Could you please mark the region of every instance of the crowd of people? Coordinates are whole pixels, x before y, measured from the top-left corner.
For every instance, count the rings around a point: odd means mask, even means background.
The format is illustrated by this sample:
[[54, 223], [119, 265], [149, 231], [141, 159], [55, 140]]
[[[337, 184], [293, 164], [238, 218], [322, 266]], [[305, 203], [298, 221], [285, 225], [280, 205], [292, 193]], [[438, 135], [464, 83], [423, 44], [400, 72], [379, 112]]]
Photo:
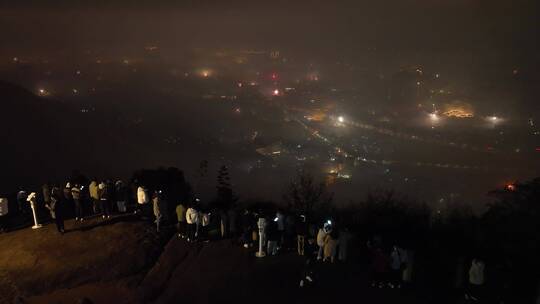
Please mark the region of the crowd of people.
[[[61, 187], [47, 183], [41, 187], [41, 191], [29, 192], [22, 188], [17, 193], [14, 213], [21, 217], [29, 219], [37, 213], [39, 223], [54, 222], [60, 235], [65, 233], [64, 220], [72, 216], [77, 224], [84, 223], [89, 217], [107, 220], [115, 214], [134, 214], [153, 219], [158, 233], [165, 224], [169, 227], [176, 227], [176, 236], [189, 242], [208, 242], [215, 239], [229, 239], [236, 240], [239, 246], [249, 249], [256, 249], [265, 251], [264, 256], [276, 256], [283, 252], [293, 252], [305, 258], [305, 267], [298, 286], [304, 288], [314, 284], [316, 276], [314, 266], [318, 263], [326, 263], [347, 262], [349, 248], [353, 235], [344, 225], [340, 225], [330, 218], [323, 221], [309, 220], [305, 215], [278, 208], [256, 209], [221, 208], [202, 203], [198, 197], [171, 205], [164, 190], [156, 189], [151, 190], [139, 183], [130, 183], [128, 187], [122, 180], [113, 181], [109, 180], [100, 181], [93, 179], [87, 184], [67, 182]], [[375, 236], [367, 242], [366, 248], [369, 253], [371, 287], [398, 289], [410, 284], [413, 270], [413, 253], [394, 242], [391, 247], [382, 241], [381, 237]], [[485, 265], [481, 259], [474, 259], [469, 269], [469, 283], [465, 296], [468, 301], [475, 301], [481, 298]], [[8, 214], [8, 202], [6, 198], [0, 198], [0, 221]], [[175, 217], [167, 217], [168, 210], [174, 210]], [[1, 221], [0, 226], [2, 230], [6, 229], [5, 221]], [[42, 210], [36, 213], [32, 208]]]
[[121, 213], [127, 212], [127, 200], [128, 190], [124, 183], [120, 180], [113, 182], [109, 180], [99, 181], [94, 179], [86, 185], [81, 183], [66, 182], [63, 187], [56, 184], [44, 183], [39, 191], [28, 191], [21, 186], [15, 197], [16, 203], [10, 206], [9, 202], [7, 198], [2, 198], [3, 206], [1, 209], [5, 210], [0, 215], [1, 222], [0, 227], [4, 232], [9, 229], [6, 218], [8, 214], [18, 219], [17, 223], [24, 223], [33, 216], [36, 224], [46, 222], [50, 220], [56, 224], [57, 231], [61, 234], [65, 234], [65, 229], [64, 220], [72, 216], [77, 223], [83, 223], [86, 218], [99, 216], [105, 219], [110, 219], [112, 214], [116, 212]]

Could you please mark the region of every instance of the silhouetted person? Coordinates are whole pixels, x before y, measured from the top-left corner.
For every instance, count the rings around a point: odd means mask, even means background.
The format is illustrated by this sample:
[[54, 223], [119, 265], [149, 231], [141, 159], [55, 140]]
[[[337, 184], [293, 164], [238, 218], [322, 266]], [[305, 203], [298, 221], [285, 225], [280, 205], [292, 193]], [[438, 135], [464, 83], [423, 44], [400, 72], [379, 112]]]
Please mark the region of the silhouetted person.
[[7, 219], [7, 215], [9, 210], [8, 207], [8, 199], [6, 198], [0, 198], [0, 233], [2, 233], [6, 231], [7, 229], [7, 223], [6, 225]]
[[387, 279], [388, 273], [389, 263], [389, 259], [383, 250], [379, 247], [372, 248], [372, 287], [382, 288], [386, 286], [388, 281]]
[[209, 241], [209, 236], [208, 236], [210, 220], [211, 213], [209, 211], [205, 211], [200, 213], [200, 225], [201, 223], [200, 231], [201, 239], [206, 242]]
[[469, 286], [468, 290], [465, 295], [465, 299], [476, 301], [480, 300], [483, 292], [484, 276], [485, 265], [483, 261], [476, 258], [472, 260], [470, 269], [469, 270]]
[[181, 203], [179, 203], [176, 208], [177, 222], [177, 227], [178, 237], [181, 238], [185, 238], [186, 236], [186, 210], [185, 206]]
[[28, 195], [26, 191], [21, 187], [20, 187], [16, 198], [17, 200], [18, 210], [17, 210], [19, 214], [25, 214], [25, 216], [28, 212], [28, 208], [27, 204], [26, 199]]
[[405, 267], [406, 256], [406, 252], [401, 248], [397, 246], [393, 246], [390, 256], [391, 261], [390, 265], [391, 271], [391, 278], [389, 284], [390, 288], [401, 288], [402, 276], [403, 278], [402, 272]]
[[50, 188], [50, 183], [46, 183], [42, 185], [42, 191], [43, 201], [46, 206], [50, 201], [50, 195], [51, 197]]
[[237, 219], [237, 214], [235, 209], [231, 208], [227, 211], [228, 225], [228, 232], [230, 236], [235, 237], [237, 236], [237, 224], [238, 226]]
[[60, 198], [59, 195], [52, 194], [50, 204], [48, 208], [49, 209], [54, 220], [58, 231], [59, 233], [64, 234], [65, 230], [64, 225], [64, 204], [65, 200]]
[[298, 255], [304, 256], [305, 252], [305, 248], [307, 231], [308, 230], [305, 216], [302, 215], [296, 223], [297, 244], [297, 249]]
[[279, 231], [279, 226], [278, 222], [275, 217], [275, 219], [271, 221], [267, 221], [266, 235], [267, 241], [267, 254], [270, 255], [276, 255], [278, 250], [278, 244], [281, 238], [281, 235]]
[[125, 213], [127, 210], [127, 188], [121, 180], [117, 180], [115, 184], [115, 197], [117, 208], [120, 213]]

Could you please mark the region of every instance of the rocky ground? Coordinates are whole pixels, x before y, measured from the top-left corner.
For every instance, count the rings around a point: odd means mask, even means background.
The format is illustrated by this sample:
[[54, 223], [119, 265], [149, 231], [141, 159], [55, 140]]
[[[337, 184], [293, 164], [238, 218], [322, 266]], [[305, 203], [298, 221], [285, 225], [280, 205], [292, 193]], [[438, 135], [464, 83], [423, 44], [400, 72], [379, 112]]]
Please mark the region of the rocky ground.
[[268, 303], [327, 303], [341, 299], [361, 299], [365, 303], [384, 303], [398, 301], [402, 303], [428, 303], [429, 299], [422, 299], [407, 290], [370, 289], [367, 282], [365, 266], [353, 262], [345, 264], [316, 264], [317, 285], [309, 289], [297, 288], [304, 260], [293, 253], [283, 253], [276, 257], [254, 258], [254, 249], [246, 249], [228, 240], [192, 244], [175, 237], [169, 238], [173, 231], [158, 236], [149, 224], [130, 217], [120, 217], [109, 221], [91, 220], [80, 225], [68, 220], [66, 227], [71, 230], [63, 236], [58, 234], [52, 224], [37, 230], [27, 228], [0, 235], [0, 303], [79, 303], [85, 297], [93, 303], [239, 303], [249, 302]]

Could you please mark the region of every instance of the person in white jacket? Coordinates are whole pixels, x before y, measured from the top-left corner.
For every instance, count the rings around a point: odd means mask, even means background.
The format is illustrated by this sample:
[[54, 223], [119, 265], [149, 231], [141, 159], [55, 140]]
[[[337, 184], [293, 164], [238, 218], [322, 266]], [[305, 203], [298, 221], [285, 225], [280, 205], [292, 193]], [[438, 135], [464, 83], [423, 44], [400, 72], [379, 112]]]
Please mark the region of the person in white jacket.
[[192, 205], [187, 209], [186, 214], [187, 230], [188, 236], [188, 241], [194, 241], [197, 237], [197, 226], [199, 222], [199, 213], [194, 205]]
[[142, 210], [142, 206], [147, 204], [148, 202], [149, 204], [149, 198], [147, 192], [147, 191], [144, 186], [143, 187], [142, 185], [137, 188], [137, 204], [136, 209], [134, 212], [134, 214], [140, 213]]
[[484, 283], [484, 275], [485, 265], [483, 261], [476, 258], [472, 260], [470, 269], [469, 270], [469, 291], [465, 294], [465, 298], [468, 300], [478, 301], [480, 299], [482, 291], [482, 287]]

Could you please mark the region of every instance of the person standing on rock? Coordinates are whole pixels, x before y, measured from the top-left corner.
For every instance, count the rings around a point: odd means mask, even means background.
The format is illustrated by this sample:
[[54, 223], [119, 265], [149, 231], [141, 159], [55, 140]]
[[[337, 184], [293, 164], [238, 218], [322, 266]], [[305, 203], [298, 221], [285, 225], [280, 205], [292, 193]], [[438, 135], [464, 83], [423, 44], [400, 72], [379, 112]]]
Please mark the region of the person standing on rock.
[[186, 210], [185, 206], [181, 203], [179, 203], [176, 208], [177, 222], [178, 220], [177, 225], [178, 237], [181, 238], [185, 238], [186, 236]]
[[188, 241], [194, 241], [197, 237], [197, 233], [196, 231], [199, 220], [199, 214], [196, 208], [195, 203], [197, 200], [197, 198], [194, 203], [187, 209], [186, 214], [186, 220], [188, 228]]

